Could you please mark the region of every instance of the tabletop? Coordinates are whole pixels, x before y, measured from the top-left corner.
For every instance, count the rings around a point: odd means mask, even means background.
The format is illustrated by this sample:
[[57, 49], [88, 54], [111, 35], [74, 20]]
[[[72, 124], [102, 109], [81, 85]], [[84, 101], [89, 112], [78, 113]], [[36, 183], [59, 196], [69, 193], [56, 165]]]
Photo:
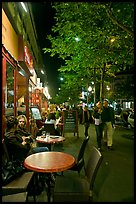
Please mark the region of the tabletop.
[[36, 139], [37, 142], [41, 143], [50, 144], [62, 142], [66, 139], [65, 138], [61, 136], [53, 135], [49, 135], [47, 140], [46, 136], [38, 136]]
[[52, 151], [54, 152], [41, 152], [30, 155], [25, 159], [24, 164], [24, 165], [27, 169], [32, 170], [38, 172], [48, 172], [50, 173], [55, 172], [59, 172], [64, 171], [71, 168], [75, 163], [75, 158], [71, 155], [67, 153], [62, 152], [58, 152]]

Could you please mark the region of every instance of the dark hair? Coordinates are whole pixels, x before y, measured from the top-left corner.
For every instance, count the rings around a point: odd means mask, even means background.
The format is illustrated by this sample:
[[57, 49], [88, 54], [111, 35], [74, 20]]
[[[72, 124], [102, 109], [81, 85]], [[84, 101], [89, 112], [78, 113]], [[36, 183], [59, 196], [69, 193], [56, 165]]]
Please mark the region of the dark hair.
[[9, 116], [6, 121], [7, 127], [7, 129], [10, 129], [14, 127], [14, 125], [17, 125], [18, 123], [16, 117], [12, 116]]

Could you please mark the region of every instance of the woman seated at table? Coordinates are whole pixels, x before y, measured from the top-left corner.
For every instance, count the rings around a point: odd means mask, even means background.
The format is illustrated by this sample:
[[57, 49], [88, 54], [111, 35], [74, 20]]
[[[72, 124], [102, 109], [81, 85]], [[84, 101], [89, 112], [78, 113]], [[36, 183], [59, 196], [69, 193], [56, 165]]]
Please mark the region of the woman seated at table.
[[40, 120], [36, 120], [36, 124], [38, 129], [45, 127], [44, 126], [45, 121], [47, 117], [47, 111], [43, 111], [41, 114], [42, 119]]
[[33, 138], [30, 132], [27, 131], [26, 127], [27, 123], [27, 119], [25, 115], [19, 115], [17, 118], [17, 122], [16, 133], [23, 137], [25, 139], [30, 140], [30, 142], [33, 142], [32, 138]]
[[57, 125], [58, 119], [56, 119], [55, 114], [55, 113], [51, 111], [50, 113], [49, 111], [49, 113], [46, 120], [45, 119], [44, 127], [40, 128], [37, 133], [36, 135], [38, 135], [36, 136], [42, 135], [42, 131], [46, 130], [44, 131], [48, 132], [46, 127], [46, 125], [53, 124], [54, 125], [52, 129], [51, 128], [51, 132], [49, 132], [51, 135], [62, 135], [60, 133], [60, 129]]
[[[50, 150], [46, 147], [33, 147], [32, 144], [33, 144], [30, 140], [28, 143], [28, 138], [25, 136], [20, 135], [18, 129], [17, 124], [18, 126], [18, 120], [13, 116], [9, 116], [7, 119], [6, 123], [7, 127], [4, 139], [7, 146], [8, 151], [10, 156], [11, 156], [11, 159], [17, 160], [21, 162], [23, 162], [26, 157], [31, 154], [39, 152], [49, 151]], [[20, 123], [24, 123], [24, 117], [21, 117], [22, 122]]]

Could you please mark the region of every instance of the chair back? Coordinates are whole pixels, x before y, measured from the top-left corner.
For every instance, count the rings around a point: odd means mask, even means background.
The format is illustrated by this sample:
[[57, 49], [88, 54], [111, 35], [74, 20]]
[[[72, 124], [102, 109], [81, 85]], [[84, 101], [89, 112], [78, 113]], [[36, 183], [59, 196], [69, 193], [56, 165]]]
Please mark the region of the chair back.
[[78, 162], [83, 158], [86, 146], [89, 140], [89, 136], [88, 136], [86, 137], [85, 137], [81, 146], [80, 149], [77, 159], [77, 163]]
[[97, 173], [98, 170], [102, 161], [102, 157], [103, 158], [101, 153], [98, 149], [97, 150], [94, 146], [91, 151], [86, 165], [85, 166], [85, 174], [90, 184], [90, 190], [94, 189], [93, 188], [94, 183]]
[[46, 123], [45, 125], [44, 123], [44, 130], [52, 135], [55, 135], [55, 129], [54, 124], [50, 124]]
[[81, 170], [84, 165], [84, 154], [86, 146], [89, 140], [89, 136], [88, 136], [86, 137], [85, 138], [83, 141], [82, 145], [81, 145], [79, 153], [77, 159], [76, 167], [72, 167], [77, 169], [74, 169], [78, 171], [79, 174]]

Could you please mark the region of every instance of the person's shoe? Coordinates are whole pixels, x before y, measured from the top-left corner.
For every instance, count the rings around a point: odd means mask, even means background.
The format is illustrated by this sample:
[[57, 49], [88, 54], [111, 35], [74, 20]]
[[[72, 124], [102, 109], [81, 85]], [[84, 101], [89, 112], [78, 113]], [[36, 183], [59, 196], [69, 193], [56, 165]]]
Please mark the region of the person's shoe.
[[112, 146], [108, 146], [109, 151], [110, 150], [114, 150]]

